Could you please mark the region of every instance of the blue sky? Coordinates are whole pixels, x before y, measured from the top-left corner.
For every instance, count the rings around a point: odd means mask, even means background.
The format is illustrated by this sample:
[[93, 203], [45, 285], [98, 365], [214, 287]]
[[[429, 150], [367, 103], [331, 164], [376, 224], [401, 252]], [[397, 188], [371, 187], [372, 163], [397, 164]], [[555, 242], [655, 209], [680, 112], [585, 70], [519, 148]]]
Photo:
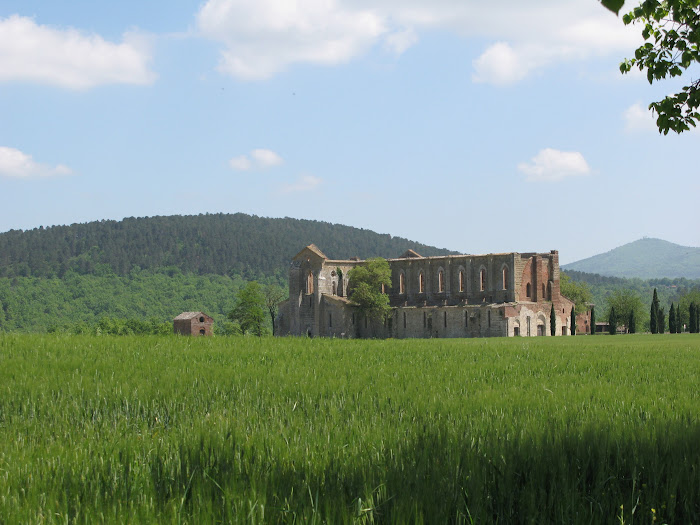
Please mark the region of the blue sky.
[[649, 86], [643, 74], [620, 75], [618, 65], [640, 42], [640, 28], [627, 28], [595, 0], [550, 0], [483, 2], [468, 0], [213, 0], [199, 2], [5, 1], [0, 6], [0, 231], [135, 216], [242, 212], [264, 216], [305, 218], [352, 225], [468, 253], [559, 250], [562, 263], [571, 262], [647, 236], [700, 247], [699, 163], [700, 132], [660, 136], [646, 107], [699, 73]]

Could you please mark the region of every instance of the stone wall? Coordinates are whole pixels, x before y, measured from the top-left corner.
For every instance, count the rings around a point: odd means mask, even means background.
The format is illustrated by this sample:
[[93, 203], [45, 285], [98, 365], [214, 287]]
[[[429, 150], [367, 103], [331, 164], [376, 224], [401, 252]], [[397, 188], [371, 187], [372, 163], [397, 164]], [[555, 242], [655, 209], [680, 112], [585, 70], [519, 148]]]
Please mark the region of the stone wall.
[[[480, 256], [458, 256], [394, 259], [388, 260], [392, 271], [392, 286], [389, 292], [391, 304], [395, 306], [404, 305], [444, 305], [495, 303], [515, 301], [515, 275], [514, 266], [515, 254], [496, 254]], [[506, 287], [502, 286], [504, 268], [506, 272]], [[402, 294], [401, 283], [402, 274], [405, 286]], [[482, 288], [482, 270], [484, 279]], [[421, 276], [423, 284], [421, 291]]]
[[[387, 291], [393, 310], [387, 323], [365, 320], [347, 300], [348, 272], [363, 261], [356, 260], [340, 261], [327, 259], [315, 246], [311, 245], [295, 256], [290, 269], [290, 300], [280, 307], [280, 334], [338, 337], [394, 337], [398, 338], [524, 336], [550, 335], [550, 313], [553, 304], [556, 317], [556, 335], [570, 335], [570, 319], [571, 301], [560, 295], [558, 252], [542, 253], [516, 253], [430, 257], [413, 256], [388, 260], [392, 275], [392, 287]], [[530, 283], [530, 297], [526, 292]]]

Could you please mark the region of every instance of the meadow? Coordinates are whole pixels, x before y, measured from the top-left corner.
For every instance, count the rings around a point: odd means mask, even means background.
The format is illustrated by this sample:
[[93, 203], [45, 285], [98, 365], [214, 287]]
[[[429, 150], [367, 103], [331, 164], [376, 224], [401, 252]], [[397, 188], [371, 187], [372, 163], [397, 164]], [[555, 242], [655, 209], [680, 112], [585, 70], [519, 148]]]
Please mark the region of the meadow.
[[0, 524], [30, 523], [700, 523], [700, 338], [696, 334], [497, 339], [352, 341], [312, 339], [221, 337], [42, 335], [0, 334]]

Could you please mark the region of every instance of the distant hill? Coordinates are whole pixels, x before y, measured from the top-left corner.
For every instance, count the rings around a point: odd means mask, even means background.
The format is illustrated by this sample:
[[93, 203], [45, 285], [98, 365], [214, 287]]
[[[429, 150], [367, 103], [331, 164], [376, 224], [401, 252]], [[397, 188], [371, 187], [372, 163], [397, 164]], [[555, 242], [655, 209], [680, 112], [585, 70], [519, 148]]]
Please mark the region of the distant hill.
[[265, 218], [238, 213], [234, 214], [211, 214], [192, 216], [161, 216], [146, 218], [127, 218], [121, 221], [109, 220], [28, 230], [13, 230], [0, 234], [0, 277], [61, 277], [69, 270], [85, 275], [111, 273], [126, 275], [133, 269], [158, 269], [170, 267], [197, 274], [240, 275], [246, 278], [275, 275], [285, 279], [291, 258], [306, 245], [314, 243], [330, 258], [368, 257], [397, 257], [410, 248], [425, 256], [450, 254], [454, 252], [367, 230], [324, 222], [286, 218]]
[[563, 270], [572, 270], [609, 276], [630, 278], [637, 277], [643, 279], [684, 277], [688, 279], [700, 279], [700, 248], [682, 246], [659, 239], [649, 238], [643, 238], [601, 254], [563, 266]]

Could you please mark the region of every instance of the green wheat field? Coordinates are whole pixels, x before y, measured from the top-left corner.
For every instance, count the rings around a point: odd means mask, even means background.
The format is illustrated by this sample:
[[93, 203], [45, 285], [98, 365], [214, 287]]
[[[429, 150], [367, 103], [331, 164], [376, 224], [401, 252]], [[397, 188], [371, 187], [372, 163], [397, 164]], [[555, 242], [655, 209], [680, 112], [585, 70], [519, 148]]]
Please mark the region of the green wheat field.
[[366, 341], [272, 338], [110, 337], [0, 334], [0, 524], [31, 523], [620, 523], [700, 523], [700, 337], [693, 335]]

